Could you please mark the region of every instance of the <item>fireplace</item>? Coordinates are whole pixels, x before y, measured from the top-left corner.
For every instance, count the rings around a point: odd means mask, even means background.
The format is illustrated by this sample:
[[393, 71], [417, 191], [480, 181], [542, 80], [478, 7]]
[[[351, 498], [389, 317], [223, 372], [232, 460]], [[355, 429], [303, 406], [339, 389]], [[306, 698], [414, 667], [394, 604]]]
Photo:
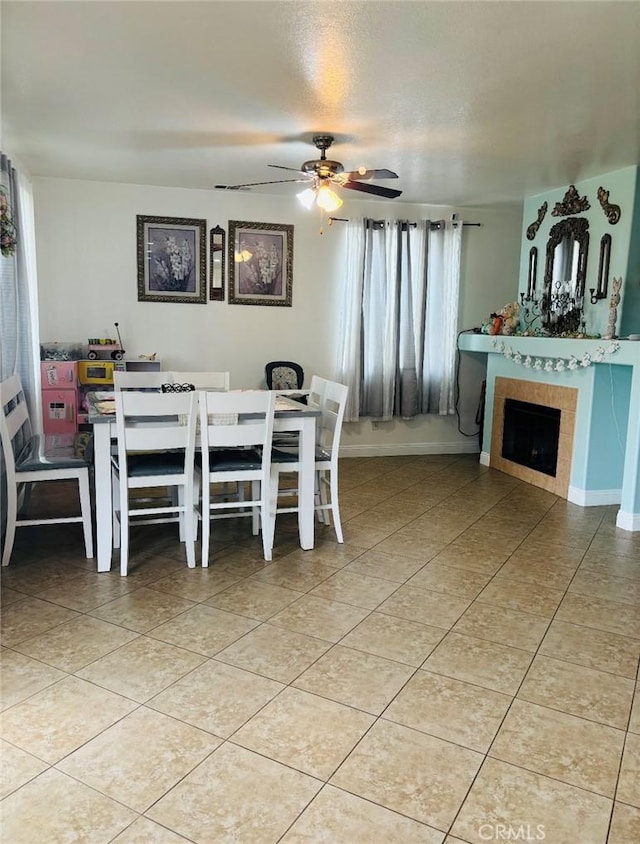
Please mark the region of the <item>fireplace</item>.
[[560, 409], [518, 400], [506, 398], [504, 408], [504, 418], [501, 457], [553, 477], [556, 475], [561, 413]]
[[497, 377], [495, 381], [490, 461], [492, 467], [566, 498], [568, 494], [573, 448], [575, 417], [578, 391], [574, 388], [562, 387], [547, 383]]

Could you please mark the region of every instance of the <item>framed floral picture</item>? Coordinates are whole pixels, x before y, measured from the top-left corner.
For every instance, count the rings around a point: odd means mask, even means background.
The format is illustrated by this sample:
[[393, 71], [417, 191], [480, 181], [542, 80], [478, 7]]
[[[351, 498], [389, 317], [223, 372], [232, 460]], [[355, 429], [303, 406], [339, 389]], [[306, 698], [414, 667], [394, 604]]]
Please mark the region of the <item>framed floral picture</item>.
[[229, 221], [230, 258], [229, 263], [229, 291], [228, 300], [230, 304], [264, 305], [292, 307], [293, 225], [252, 222]]
[[206, 221], [200, 219], [161, 217], [137, 215], [137, 245], [138, 301], [206, 304]]

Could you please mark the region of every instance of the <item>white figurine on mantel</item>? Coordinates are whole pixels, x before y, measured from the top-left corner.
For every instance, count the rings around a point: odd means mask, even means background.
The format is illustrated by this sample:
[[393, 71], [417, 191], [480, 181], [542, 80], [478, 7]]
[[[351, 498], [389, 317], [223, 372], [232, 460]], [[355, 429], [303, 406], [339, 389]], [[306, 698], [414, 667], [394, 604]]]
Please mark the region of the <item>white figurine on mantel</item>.
[[614, 277], [612, 282], [613, 286], [613, 291], [610, 298], [608, 323], [606, 331], [602, 336], [602, 339], [614, 339], [618, 336], [616, 334], [617, 312], [617, 307], [620, 302], [620, 291], [622, 283], [622, 277], [618, 278]]

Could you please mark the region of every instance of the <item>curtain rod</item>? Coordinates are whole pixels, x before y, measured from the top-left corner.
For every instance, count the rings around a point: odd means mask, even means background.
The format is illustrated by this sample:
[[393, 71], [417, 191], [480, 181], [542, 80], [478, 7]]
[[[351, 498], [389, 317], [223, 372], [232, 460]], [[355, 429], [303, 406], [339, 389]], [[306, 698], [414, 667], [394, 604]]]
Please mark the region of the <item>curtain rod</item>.
[[[466, 222], [462, 222], [463, 227], [482, 227], [483, 223]], [[437, 229], [447, 221], [443, 220], [438, 221], [431, 222], [431, 229]], [[334, 221], [345, 222], [349, 222], [348, 218], [329, 217], [329, 222], [331, 225]], [[384, 220], [374, 220], [373, 224], [381, 226], [384, 224]], [[413, 222], [408, 225], [415, 228], [416, 224], [417, 223]], [[453, 220], [455, 225], [458, 221]]]

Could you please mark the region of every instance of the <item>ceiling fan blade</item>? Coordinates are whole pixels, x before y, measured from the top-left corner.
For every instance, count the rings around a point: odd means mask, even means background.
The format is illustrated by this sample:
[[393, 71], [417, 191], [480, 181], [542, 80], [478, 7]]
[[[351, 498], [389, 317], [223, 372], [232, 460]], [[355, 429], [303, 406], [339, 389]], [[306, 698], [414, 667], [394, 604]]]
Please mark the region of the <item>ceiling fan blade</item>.
[[304, 182], [308, 182], [307, 177], [302, 179], [273, 180], [255, 183], [250, 183], [234, 185], [214, 185], [214, 189], [229, 190], [237, 190], [246, 189], [255, 186], [283, 183]]
[[274, 168], [281, 169], [306, 175], [304, 172], [299, 169], [295, 168], [285, 167], [287, 166], [268, 164], [267, 166]]
[[341, 186], [346, 189], [351, 189], [387, 198], [394, 198], [401, 195], [402, 191], [388, 188], [377, 185], [363, 183], [356, 181], [348, 181]]
[[343, 174], [351, 180], [391, 179], [397, 179], [398, 177], [397, 173], [387, 169], [374, 169], [370, 170], [366, 170], [362, 175], [359, 171], [354, 171]]

